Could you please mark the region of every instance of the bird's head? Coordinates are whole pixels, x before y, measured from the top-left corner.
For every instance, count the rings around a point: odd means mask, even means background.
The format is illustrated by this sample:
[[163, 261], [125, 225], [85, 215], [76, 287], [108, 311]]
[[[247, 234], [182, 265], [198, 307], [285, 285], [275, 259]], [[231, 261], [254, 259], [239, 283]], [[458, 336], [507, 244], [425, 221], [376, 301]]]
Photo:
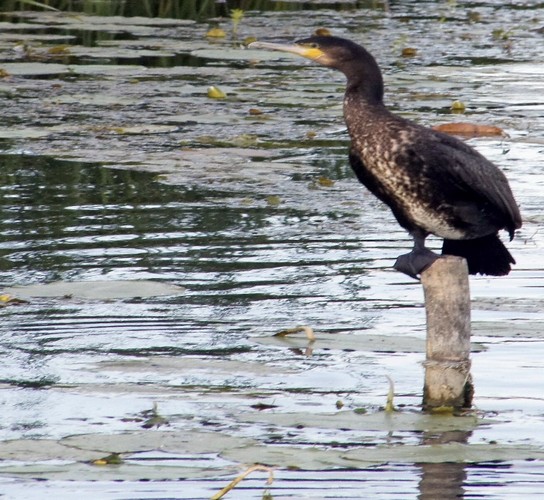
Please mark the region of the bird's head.
[[311, 36], [311, 37], [299, 40], [292, 45], [264, 42], [254, 42], [249, 45], [250, 48], [265, 49], [274, 50], [291, 53], [310, 59], [325, 66], [337, 69], [340, 69], [354, 59], [362, 48], [356, 44], [348, 40], [342, 38], [331, 36]]
[[379, 68], [373, 56], [363, 47], [349, 40], [332, 36], [312, 36], [305, 39], [299, 40], [291, 45], [263, 42], [254, 42], [249, 45], [250, 48], [267, 49], [293, 53], [310, 59], [325, 66], [341, 71], [347, 78], [347, 92], [355, 92], [367, 102], [381, 104], [383, 97], [383, 79]]

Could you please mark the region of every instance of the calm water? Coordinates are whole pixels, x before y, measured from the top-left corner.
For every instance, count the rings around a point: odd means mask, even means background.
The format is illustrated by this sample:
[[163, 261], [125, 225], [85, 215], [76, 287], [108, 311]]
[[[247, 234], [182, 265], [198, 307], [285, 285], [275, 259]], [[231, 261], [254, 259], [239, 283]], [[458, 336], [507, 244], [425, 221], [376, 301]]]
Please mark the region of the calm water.
[[[542, 6], [526, 4], [401, 2], [386, 15], [382, 8], [319, 9], [309, 12], [250, 12], [240, 24], [239, 35], [290, 40], [320, 25], [364, 42], [378, 56], [384, 72], [392, 108], [427, 125], [460, 120], [448, 110], [452, 100], [461, 99], [469, 106], [463, 120], [500, 126], [511, 136], [507, 139], [481, 138], [470, 142], [507, 173], [524, 217], [524, 227], [509, 246], [518, 263], [510, 277], [499, 279], [472, 278], [476, 424], [415, 421], [421, 400], [425, 329], [420, 286], [390, 269], [396, 256], [411, 245], [388, 211], [358, 185], [345, 162], [347, 140], [341, 116], [342, 77], [301, 61], [245, 52], [235, 40], [206, 40], [207, 22], [80, 18], [47, 13], [14, 18], [20, 25], [5, 23], [0, 34], [0, 66], [10, 74], [0, 80], [4, 122], [0, 126], [0, 283], [2, 289], [62, 281], [66, 288], [54, 298], [37, 288], [28, 296], [23, 288], [9, 291], [26, 302], [8, 304], [0, 310], [0, 409], [0, 493], [7, 498], [193, 498], [208, 498], [236, 476], [242, 463], [264, 462], [278, 464], [272, 498], [538, 498], [544, 481], [544, 402], [542, 392], [544, 302], [542, 133]], [[256, 472], [226, 498], [264, 498], [266, 474]], [[97, 289], [110, 282], [122, 282], [126, 297], [83, 298], [74, 283]], [[388, 391], [387, 375], [394, 379], [400, 422], [392, 426], [379, 415]], [[303, 338], [273, 339], [273, 333], [299, 325], [311, 325], [319, 341], [312, 347]], [[102, 468], [85, 463], [115, 451], [124, 452], [125, 465]], [[181, 294], [148, 294], [147, 282], [183, 287]], [[154, 405], [166, 422], [158, 429], [141, 429]], [[206, 97], [208, 85], [220, 86], [229, 96], [220, 102]], [[418, 56], [409, 60], [398, 55], [405, 45], [418, 48]], [[343, 425], [327, 423], [342, 402]], [[373, 423], [345, 415], [362, 408]], [[68, 43], [70, 52], [53, 56], [49, 49]], [[191, 435], [202, 437], [189, 445], [177, 441]], [[207, 443], [208, 432], [217, 433], [217, 443]], [[32, 47], [21, 53], [20, 39]]]

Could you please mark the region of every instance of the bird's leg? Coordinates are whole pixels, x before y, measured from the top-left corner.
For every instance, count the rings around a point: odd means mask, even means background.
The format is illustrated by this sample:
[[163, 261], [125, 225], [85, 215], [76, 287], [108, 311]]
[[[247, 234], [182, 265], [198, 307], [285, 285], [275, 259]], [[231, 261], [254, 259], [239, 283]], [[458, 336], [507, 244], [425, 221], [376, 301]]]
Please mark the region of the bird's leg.
[[418, 232], [411, 233], [415, 242], [412, 250], [410, 253], [399, 256], [394, 264], [394, 268], [398, 271], [418, 280], [417, 276], [431, 265], [439, 256], [427, 248], [425, 246], [425, 242], [426, 234]]

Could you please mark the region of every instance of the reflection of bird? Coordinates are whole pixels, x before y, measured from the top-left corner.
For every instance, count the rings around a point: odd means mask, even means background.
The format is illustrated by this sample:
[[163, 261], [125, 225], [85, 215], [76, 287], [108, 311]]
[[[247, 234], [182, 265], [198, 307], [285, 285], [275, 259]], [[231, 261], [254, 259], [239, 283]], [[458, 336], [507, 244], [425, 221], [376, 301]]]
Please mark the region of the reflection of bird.
[[271, 49], [295, 53], [342, 72], [348, 78], [344, 101], [344, 116], [351, 138], [350, 163], [359, 180], [374, 194], [389, 206], [400, 225], [410, 233], [414, 240], [414, 246], [411, 252], [398, 258], [395, 264], [397, 270], [414, 277], [433, 263], [438, 256], [425, 247], [425, 238], [431, 233], [444, 238], [442, 253], [465, 257], [471, 274], [505, 275], [509, 273], [514, 260], [498, 237], [498, 230], [507, 229], [512, 240], [516, 229], [521, 228], [521, 217], [506, 178], [498, 168], [472, 148], [456, 138], [419, 125], [388, 112], [383, 103], [383, 82], [380, 70], [372, 55], [359, 45], [341, 38], [329, 36], [314, 36], [289, 45], [255, 42], [249, 47]]

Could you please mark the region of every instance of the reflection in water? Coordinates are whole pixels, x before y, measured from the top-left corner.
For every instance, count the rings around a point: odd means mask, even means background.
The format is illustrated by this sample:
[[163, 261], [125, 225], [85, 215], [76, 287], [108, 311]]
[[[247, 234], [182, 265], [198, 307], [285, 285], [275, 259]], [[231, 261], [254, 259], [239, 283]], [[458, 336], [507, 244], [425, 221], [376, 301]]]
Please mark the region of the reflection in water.
[[[185, 296], [143, 301], [127, 301], [122, 307], [92, 302], [36, 300], [25, 306], [7, 308], [1, 329], [6, 336], [8, 352], [13, 362], [3, 379], [62, 379], [53, 358], [44, 361], [43, 355], [116, 353], [121, 356], [162, 354], [225, 355], [248, 350], [245, 340], [249, 332], [273, 332], [294, 324], [321, 324], [323, 329], [366, 329], [376, 313], [365, 315], [364, 310], [374, 308], [356, 260], [369, 260], [365, 249], [356, 250], [357, 235], [350, 235], [351, 243], [337, 233], [335, 216], [331, 213], [331, 231], [323, 230], [319, 241], [312, 231], [302, 237], [298, 223], [323, 224], [329, 216], [315, 213], [314, 208], [268, 208], [258, 204], [224, 203], [227, 192], [174, 188], [154, 182], [150, 174], [111, 169], [41, 157], [2, 155], [0, 202], [4, 216], [0, 223], [0, 282], [5, 286], [50, 282], [55, 280], [152, 279], [171, 282], [189, 288]], [[30, 359], [39, 359], [44, 366], [25, 372]]]
[[[17, 282], [48, 281], [66, 278], [79, 266], [83, 268], [100, 267], [100, 262], [109, 255], [119, 261], [130, 259], [139, 254], [137, 240], [142, 240], [149, 231], [161, 227], [160, 223], [169, 213], [168, 203], [162, 205], [166, 198], [157, 185], [149, 182], [149, 177], [125, 171], [115, 171], [37, 157], [3, 156], [1, 180], [3, 186], [2, 199], [3, 210], [6, 215], [2, 222], [2, 282], [6, 284]], [[154, 204], [158, 204], [152, 215], [150, 208]]]
[[[446, 500], [451, 500], [461, 498], [465, 498], [465, 492], [464, 485], [467, 478], [466, 469], [467, 465], [463, 463], [450, 463], [428, 463], [418, 464], [421, 468], [421, 479], [419, 483], [419, 494], [418, 498], [421, 500], [434, 500], [438, 498]], [[447, 431], [449, 432], [435, 433], [423, 436], [422, 444], [426, 445], [456, 443], [467, 444], [472, 432], [456, 431]]]
[[[158, 273], [177, 268], [186, 272], [205, 258], [194, 255], [208, 245], [214, 253], [214, 234], [234, 230], [244, 224], [240, 210], [227, 210], [203, 205], [203, 201], [210, 197], [209, 193], [178, 190], [153, 182], [152, 175], [124, 170], [115, 170], [37, 157], [2, 156], [0, 180], [3, 186], [0, 201], [5, 215], [1, 223], [2, 279], [3, 284], [39, 282], [72, 278], [81, 272], [102, 274], [125, 268], [133, 270]], [[198, 267], [207, 267], [202, 261]]]
[[421, 465], [422, 476], [419, 485], [420, 492], [418, 496], [419, 500], [435, 500], [439, 498], [444, 500], [463, 499], [465, 491], [463, 487], [466, 477], [465, 464], [461, 463], [449, 463], [427, 463]]

